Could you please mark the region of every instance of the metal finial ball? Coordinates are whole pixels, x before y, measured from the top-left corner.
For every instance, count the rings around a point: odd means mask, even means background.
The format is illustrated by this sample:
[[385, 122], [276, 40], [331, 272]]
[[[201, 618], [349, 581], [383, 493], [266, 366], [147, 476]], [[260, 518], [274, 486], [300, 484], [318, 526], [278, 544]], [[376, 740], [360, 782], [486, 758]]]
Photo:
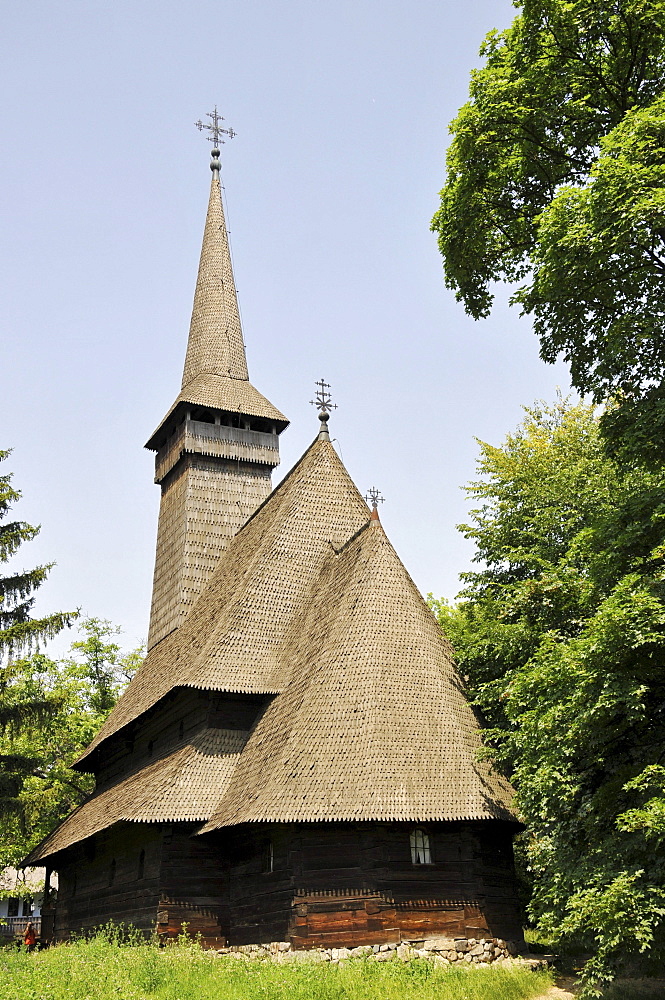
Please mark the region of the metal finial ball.
[[213, 148], [211, 152], [211, 155], [217, 159], [220, 155], [220, 150], [217, 148]]
[[320, 421], [325, 422], [329, 421], [330, 414], [324, 411], [319, 413], [319, 417]]

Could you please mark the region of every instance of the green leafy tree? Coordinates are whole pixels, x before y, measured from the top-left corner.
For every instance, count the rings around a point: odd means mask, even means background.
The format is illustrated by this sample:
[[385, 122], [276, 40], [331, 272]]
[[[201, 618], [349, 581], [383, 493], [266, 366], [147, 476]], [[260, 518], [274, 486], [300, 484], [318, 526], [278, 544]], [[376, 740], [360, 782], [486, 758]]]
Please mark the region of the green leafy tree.
[[665, 349], [663, 276], [665, 268], [665, 0], [524, 0], [515, 4], [522, 11], [507, 31], [489, 33], [481, 50], [486, 65], [472, 74], [469, 99], [451, 125], [452, 141], [447, 154], [447, 177], [432, 227], [438, 234], [446, 281], [475, 319], [489, 314], [493, 281], [526, 282], [512, 297], [533, 320], [545, 361], [561, 355], [570, 365], [573, 386], [597, 400], [616, 399], [602, 428], [618, 455], [662, 461], [665, 424]]
[[[78, 618], [79, 612], [62, 612], [35, 619], [32, 615], [37, 589], [46, 578], [53, 563], [26, 570], [15, 571], [0, 578], [0, 867], [18, 864], [31, 848], [90, 791], [91, 779], [72, 770], [70, 766], [101, 725], [141, 659], [142, 650], [123, 655], [113, 638], [120, 631], [105, 620], [89, 618], [80, 623], [85, 637], [73, 643], [70, 658], [55, 662], [39, 651], [39, 646]], [[10, 474], [0, 475], [0, 563], [7, 563], [24, 543], [34, 538], [40, 529], [21, 521], [7, 520], [21, 493], [12, 488]], [[0, 462], [10, 453], [0, 450]]]
[[665, 474], [638, 468], [620, 471], [605, 454], [592, 408], [560, 404], [529, 409], [524, 423], [499, 448], [481, 443], [480, 478], [468, 488], [476, 506], [462, 532], [475, 542], [477, 570], [465, 574], [465, 587], [455, 608], [436, 601], [433, 607], [456, 649], [472, 698], [486, 715], [490, 751], [516, 784], [519, 808], [528, 825], [527, 846], [534, 887], [530, 916], [552, 937], [580, 942], [595, 952], [585, 971], [585, 996], [598, 996], [601, 983], [610, 978], [623, 956], [658, 955], [664, 940], [665, 892]]
[[[73, 770], [70, 766], [95, 735], [140, 662], [143, 650], [123, 653], [114, 639], [121, 631], [104, 620], [88, 618], [79, 625], [85, 637], [71, 644], [71, 656], [55, 661], [40, 653], [13, 662], [11, 677], [6, 680], [3, 696], [6, 707], [15, 712], [0, 738], [0, 760], [5, 780], [5, 796], [0, 802], [0, 867], [18, 864], [37, 843], [83, 800], [93, 787], [92, 777]], [[24, 707], [40, 702], [48, 706], [48, 713], [25, 713]]]

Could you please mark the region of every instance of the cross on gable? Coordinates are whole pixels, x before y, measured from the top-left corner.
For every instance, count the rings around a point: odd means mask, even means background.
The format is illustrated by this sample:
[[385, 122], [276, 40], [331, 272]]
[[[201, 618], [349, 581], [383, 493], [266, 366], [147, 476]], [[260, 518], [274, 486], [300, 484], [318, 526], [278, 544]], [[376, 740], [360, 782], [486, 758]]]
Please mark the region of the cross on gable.
[[370, 503], [375, 512], [380, 502], [385, 502], [385, 498], [381, 494], [379, 490], [372, 486], [364, 497], [369, 506]]

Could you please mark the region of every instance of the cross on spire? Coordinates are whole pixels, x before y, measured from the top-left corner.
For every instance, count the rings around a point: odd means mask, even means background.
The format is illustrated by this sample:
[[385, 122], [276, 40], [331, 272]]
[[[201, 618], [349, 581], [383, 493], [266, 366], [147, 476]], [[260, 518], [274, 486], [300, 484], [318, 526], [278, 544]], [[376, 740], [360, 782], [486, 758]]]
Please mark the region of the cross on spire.
[[318, 407], [320, 419], [324, 413], [327, 420], [327, 415], [331, 409], [336, 409], [338, 405], [330, 401], [333, 399], [328, 391], [330, 389], [330, 385], [322, 379], [315, 383], [316, 387], [316, 398], [309, 403]]
[[212, 124], [205, 123], [200, 120], [195, 123], [196, 127], [201, 131], [208, 130], [211, 134], [205, 137], [217, 148], [220, 144], [226, 141], [220, 137], [223, 133], [232, 139], [237, 133], [231, 128], [223, 128], [220, 123], [225, 120], [223, 116], [219, 115], [215, 104], [214, 111], [206, 114], [211, 120]]
[[371, 502], [372, 509], [375, 513], [378, 507], [378, 503], [384, 502], [385, 498], [381, 494], [379, 490], [372, 486], [364, 497], [369, 506]]

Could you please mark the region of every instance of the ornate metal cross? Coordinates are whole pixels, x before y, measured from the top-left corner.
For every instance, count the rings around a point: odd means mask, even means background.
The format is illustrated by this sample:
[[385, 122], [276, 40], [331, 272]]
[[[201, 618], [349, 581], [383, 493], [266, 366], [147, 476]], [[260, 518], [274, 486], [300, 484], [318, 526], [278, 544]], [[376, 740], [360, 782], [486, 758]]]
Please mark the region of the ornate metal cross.
[[331, 409], [336, 409], [338, 405], [331, 401], [332, 397], [328, 391], [331, 385], [322, 380], [314, 383], [317, 387], [315, 400], [310, 401], [311, 405], [316, 405], [320, 413], [328, 414]]
[[367, 503], [372, 505], [372, 509], [376, 512], [378, 503], [385, 501], [385, 498], [381, 495], [379, 490], [373, 487], [368, 490], [368, 494], [363, 497]]
[[213, 142], [215, 147], [219, 147], [220, 142], [224, 144], [224, 140], [219, 137], [224, 134], [232, 139], [237, 133], [231, 128], [223, 128], [220, 123], [225, 119], [218, 113], [216, 105], [212, 113], [206, 113], [213, 123], [211, 124], [204, 123], [200, 120], [195, 123], [196, 127], [201, 131], [205, 129], [212, 134], [205, 137], [210, 141]]

